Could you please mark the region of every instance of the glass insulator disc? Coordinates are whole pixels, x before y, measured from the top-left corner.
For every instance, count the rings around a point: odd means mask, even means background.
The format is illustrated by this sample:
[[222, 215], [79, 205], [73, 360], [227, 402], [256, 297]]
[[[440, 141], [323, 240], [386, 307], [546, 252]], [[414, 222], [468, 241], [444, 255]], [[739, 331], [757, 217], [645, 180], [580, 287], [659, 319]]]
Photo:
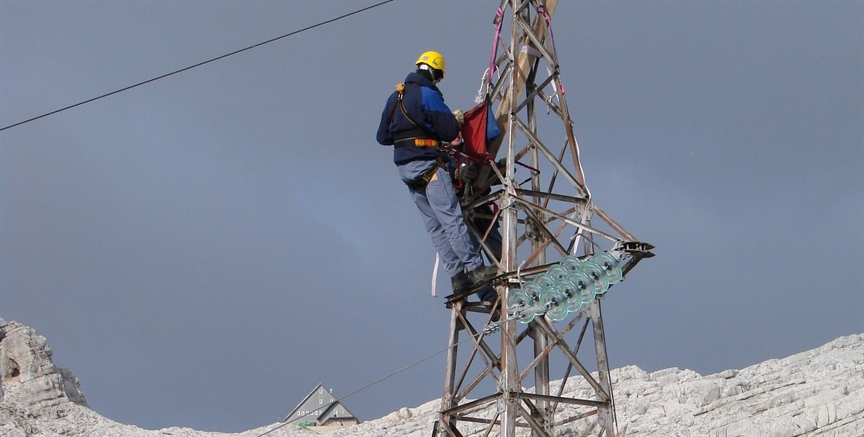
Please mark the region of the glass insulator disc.
[[550, 267], [549, 268], [546, 273], [550, 276], [556, 281], [567, 278], [570, 272], [559, 264], [557, 264]]
[[546, 287], [541, 294], [539, 304], [546, 306], [546, 315], [554, 321], [560, 321], [567, 317], [568, 312], [568, 305], [566, 299], [563, 294], [553, 287]]
[[580, 310], [582, 306], [581, 297], [577, 285], [568, 279], [567, 278], [556, 281], [555, 287], [566, 299], [569, 312], [575, 312]]
[[591, 256], [591, 260], [603, 267], [606, 272], [610, 286], [620, 282], [623, 276], [623, 273], [619, 259], [607, 252], [599, 252]]
[[581, 269], [585, 272], [589, 274], [594, 281], [596, 288], [596, 294], [599, 295], [605, 294], [609, 287], [608, 277], [604, 268], [595, 262], [591, 261], [587, 261], [582, 264]]
[[553, 286], [555, 282], [555, 280], [552, 276], [547, 273], [543, 273], [536, 276], [533, 282], [538, 285], [542, 288]]
[[582, 303], [587, 304], [594, 300], [597, 288], [594, 281], [589, 274], [581, 270], [577, 270], [571, 274], [569, 278], [576, 286]]
[[579, 266], [581, 265], [582, 261], [577, 257], [573, 255], [568, 255], [564, 257], [558, 264], [565, 269], [570, 273], [574, 272], [579, 270]]
[[536, 283], [532, 282], [528, 282], [530, 283], [525, 283], [521, 289], [525, 296], [531, 299], [531, 306], [539, 302], [539, 298], [542, 290], [542, 287]]

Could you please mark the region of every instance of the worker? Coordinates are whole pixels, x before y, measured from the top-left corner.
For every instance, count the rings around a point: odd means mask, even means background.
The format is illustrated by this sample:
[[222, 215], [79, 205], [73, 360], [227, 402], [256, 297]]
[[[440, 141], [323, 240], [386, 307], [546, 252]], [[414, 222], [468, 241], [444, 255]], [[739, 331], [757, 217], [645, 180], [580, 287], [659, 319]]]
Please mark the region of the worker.
[[377, 140], [381, 145], [394, 146], [394, 159], [400, 178], [408, 187], [409, 192], [421, 215], [425, 225], [445, 269], [450, 276], [454, 293], [462, 293], [488, 286], [490, 279], [496, 275], [497, 268], [485, 265], [477, 244], [472, 238], [464, 221], [462, 211], [447, 170], [446, 154], [441, 151], [442, 142], [459, 143], [459, 125], [454, 115], [444, 102], [442, 92], [435, 86], [445, 77], [445, 60], [439, 52], [426, 51], [415, 62], [416, 68], [388, 99], [384, 108], [377, 133]]

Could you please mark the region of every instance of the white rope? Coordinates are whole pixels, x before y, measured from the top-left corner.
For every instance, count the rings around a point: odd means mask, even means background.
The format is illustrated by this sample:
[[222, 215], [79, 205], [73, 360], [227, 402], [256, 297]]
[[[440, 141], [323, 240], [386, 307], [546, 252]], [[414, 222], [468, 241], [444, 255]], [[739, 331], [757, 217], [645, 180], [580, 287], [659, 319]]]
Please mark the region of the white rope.
[[436, 251], [436, 256], [432, 274], [431, 283], [431, 297], [437, 297], [436, 288], [437, 290], [437, 279], [439, 263], [440, 259], [438, 254]]

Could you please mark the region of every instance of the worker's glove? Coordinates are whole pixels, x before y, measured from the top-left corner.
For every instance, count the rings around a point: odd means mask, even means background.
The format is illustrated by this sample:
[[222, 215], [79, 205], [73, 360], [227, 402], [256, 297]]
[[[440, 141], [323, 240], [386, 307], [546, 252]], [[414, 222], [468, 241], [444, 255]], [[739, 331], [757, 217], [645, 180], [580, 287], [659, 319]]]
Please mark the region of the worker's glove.
[[478, 175], [478, 169], [476, 164], [472, 163], [467, 165], [462, 166], [462, 171], [461, 175], [462, 179], [468, 181], [472, 181], [476, 179]]
[[463, 111], [459, 109], [453, 111], [453, 114], [456, 119], [458, 124], [461, 126], [464, 122], [465, 120]]
[[468, 186], [472, 185], [479, 175], [479, 171], [478, 164], [474, 163], [467, 164], [463, 164], [460, 168], [460, 177], [463, 183], [463, 185]]

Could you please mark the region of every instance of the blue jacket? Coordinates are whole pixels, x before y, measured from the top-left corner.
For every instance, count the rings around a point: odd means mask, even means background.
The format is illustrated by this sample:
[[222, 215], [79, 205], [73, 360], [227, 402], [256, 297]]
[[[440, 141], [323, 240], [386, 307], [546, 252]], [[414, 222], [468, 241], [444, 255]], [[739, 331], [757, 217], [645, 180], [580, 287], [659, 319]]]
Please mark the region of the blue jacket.
[[414, 138], [422, 138], [450, 142], [458, 136], [459, 126], [451, 111], [444, 102], [442, 93], [434, 84], [425, 77], [416, 73], [410, 73], [405, 80], [405, 89], [402, 98], [407, 118], [398, 102], [398, 92], [394, 92], [388, 99], [382, 114], [377, 134], [377, 141], [382, 145], [394, 145], [394, 162], [399, 165], [418, 160], [433, 160], [439, 157], [439, 148], [431, 146], [415, 146]]

